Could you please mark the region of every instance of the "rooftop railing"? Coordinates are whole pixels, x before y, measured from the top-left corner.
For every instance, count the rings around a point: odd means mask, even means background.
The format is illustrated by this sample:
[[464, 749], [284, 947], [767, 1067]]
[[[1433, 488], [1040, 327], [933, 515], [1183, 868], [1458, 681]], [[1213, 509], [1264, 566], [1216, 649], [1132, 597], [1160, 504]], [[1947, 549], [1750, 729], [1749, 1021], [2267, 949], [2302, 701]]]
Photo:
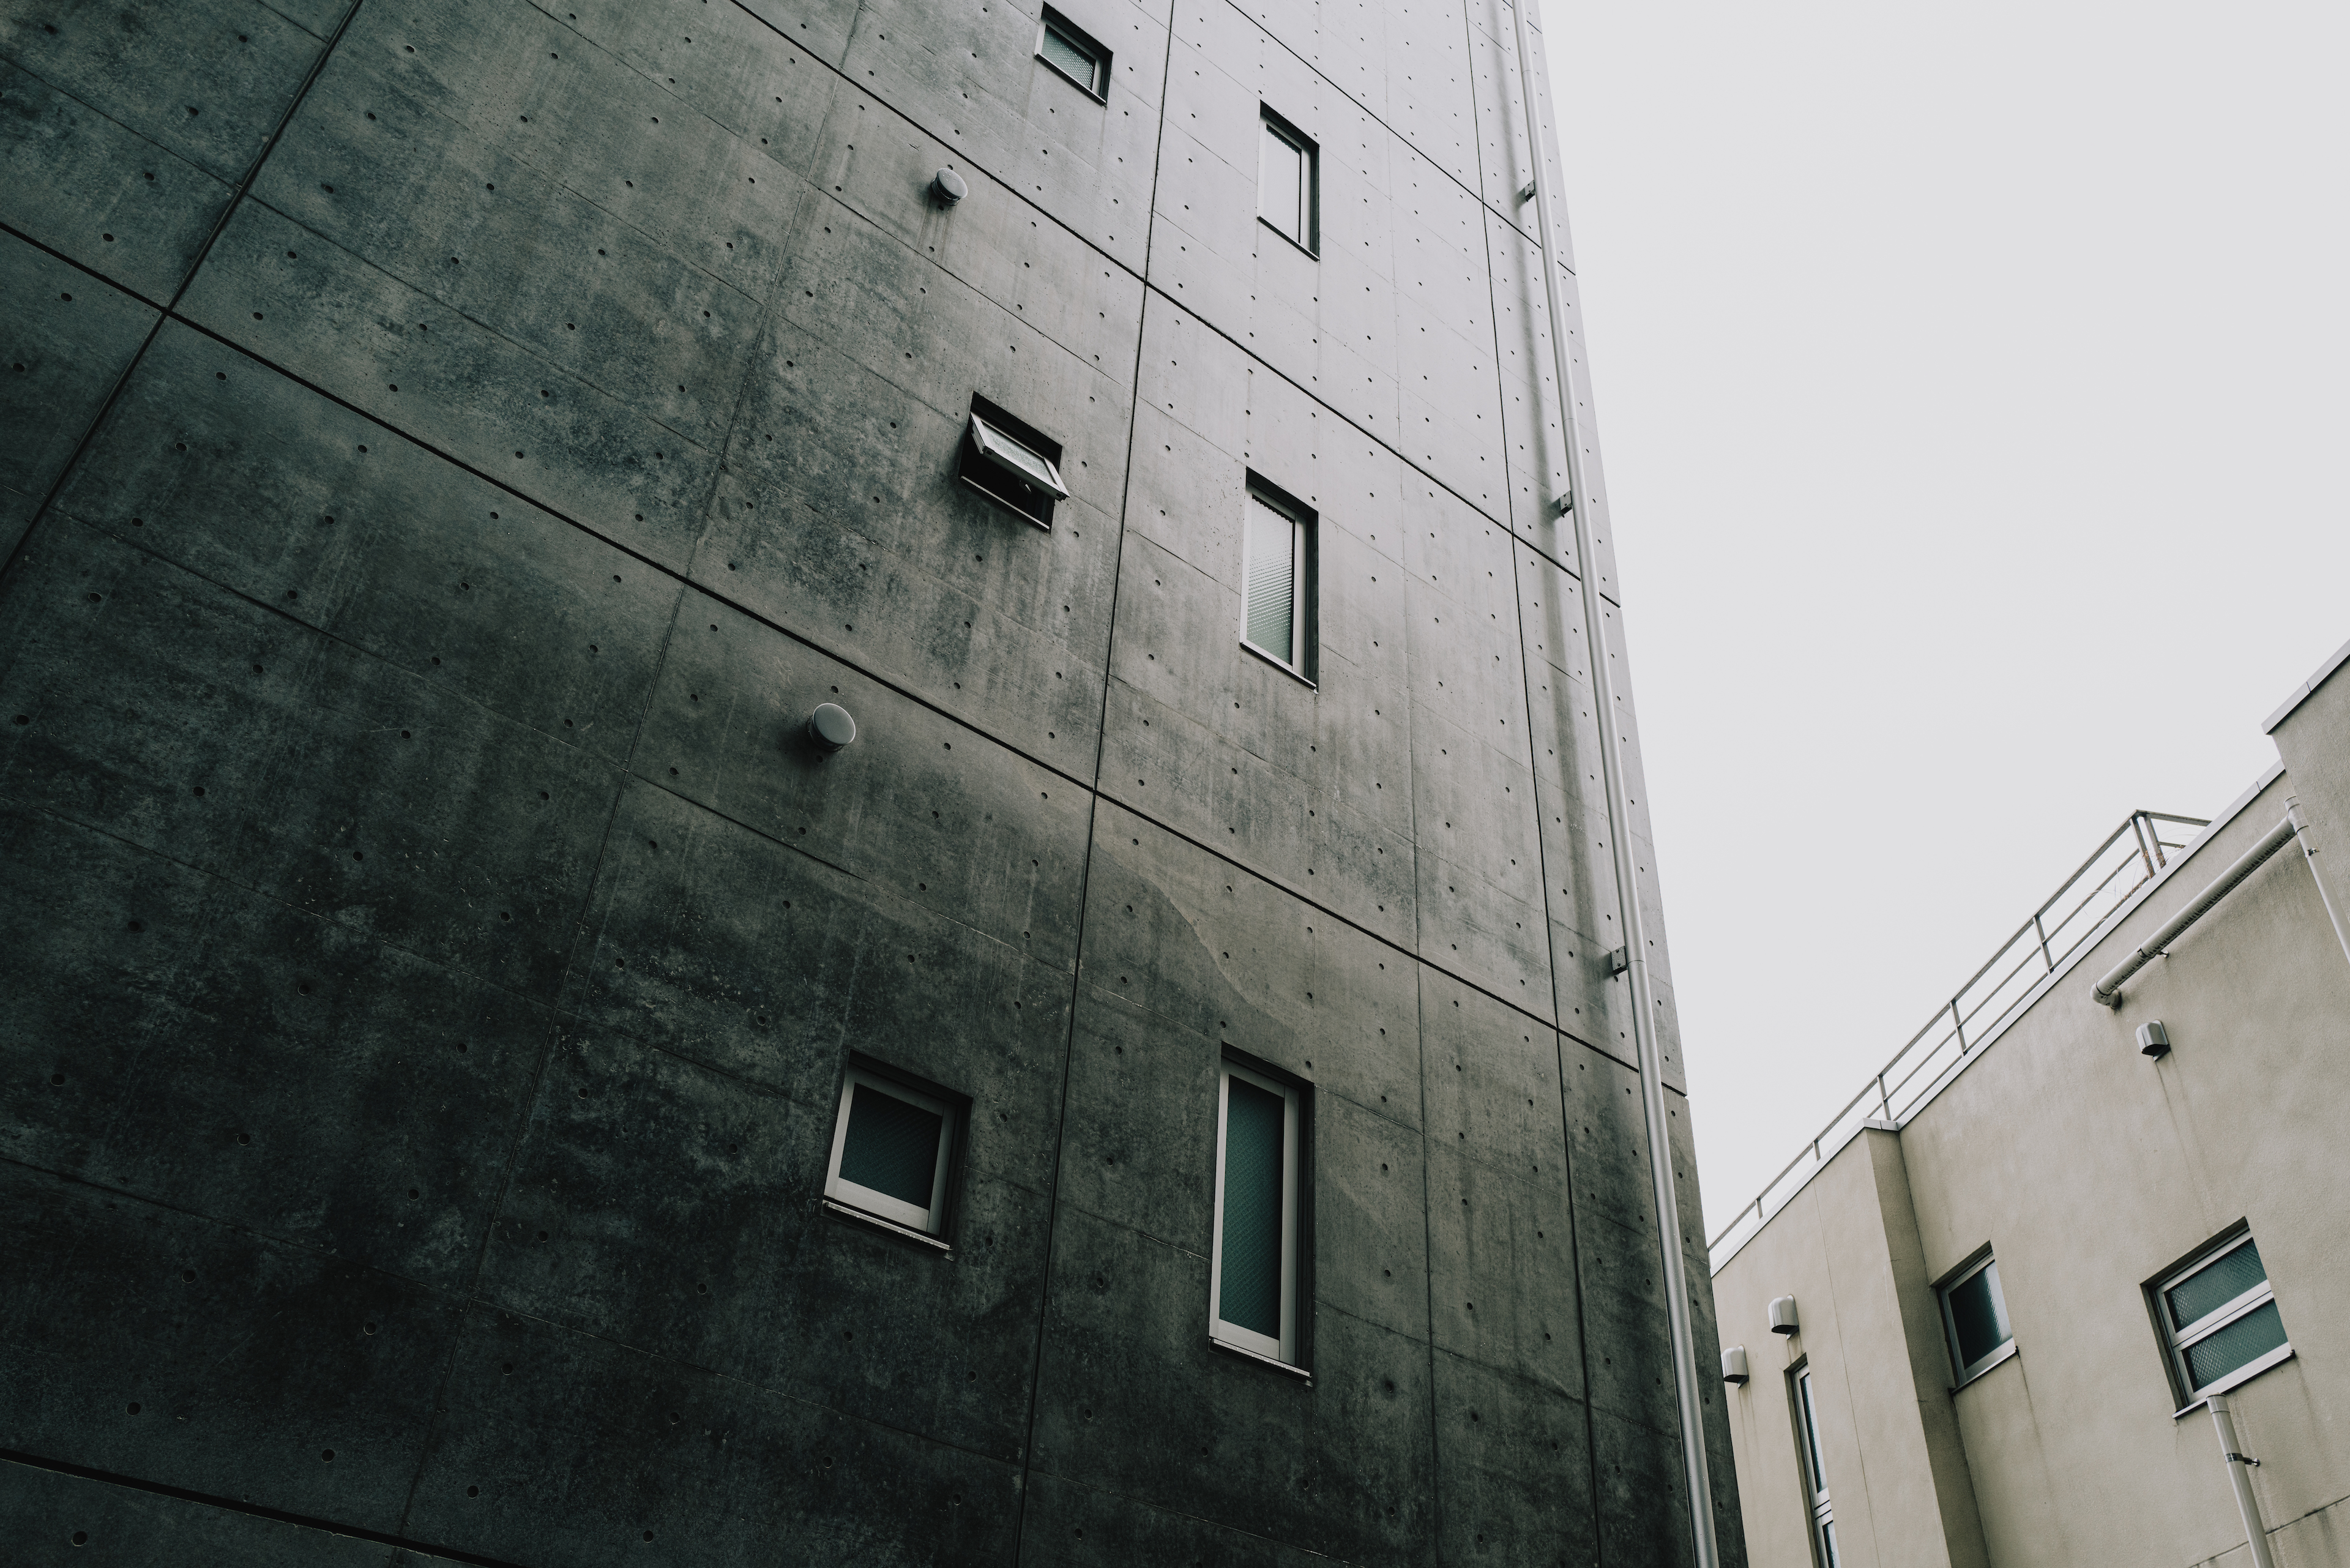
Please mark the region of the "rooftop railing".
[[1708, 1244], [1711, 1265], [1717, 1268], [1828, 1158], [1866, 1125], [1898, 1127], [1956, 1066], [1990, 1041], [2045, 977], [2055, 971], [2144, 885], [2161, 874], [2170, 855], [2185, 846], [2188, 836], [2166, 839], [2163, 829], [2199, 829], [2206, 820], [2138, 810], [2130, 815], [1887, 1063]]

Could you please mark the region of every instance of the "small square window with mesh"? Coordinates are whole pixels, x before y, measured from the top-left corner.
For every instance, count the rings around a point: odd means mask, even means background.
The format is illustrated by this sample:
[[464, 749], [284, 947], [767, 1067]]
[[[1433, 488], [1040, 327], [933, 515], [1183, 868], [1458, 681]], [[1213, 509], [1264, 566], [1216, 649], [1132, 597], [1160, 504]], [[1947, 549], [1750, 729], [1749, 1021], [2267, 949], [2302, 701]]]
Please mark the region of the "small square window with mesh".
[[1106, 99], [1111, 54], [1090, 36], [1048, 6], [1044, 13], [1036, 57], [1095, 98]]
[[825, 1189], [828, 1205], [926, 1239], [944, 1241], [952, 1166], [960, 1115], [957, 1104], [944, 1094], [918, 1087], [866, 1065], [850, 1065], [844, 1076]]

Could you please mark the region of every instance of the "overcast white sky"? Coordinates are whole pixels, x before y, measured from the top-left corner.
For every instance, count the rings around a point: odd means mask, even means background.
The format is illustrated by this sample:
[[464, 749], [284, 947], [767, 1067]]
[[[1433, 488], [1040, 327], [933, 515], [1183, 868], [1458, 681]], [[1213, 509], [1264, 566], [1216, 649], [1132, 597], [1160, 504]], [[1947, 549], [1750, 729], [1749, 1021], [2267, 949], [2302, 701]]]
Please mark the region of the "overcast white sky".
[[2207, 5], [1989, 0], [1960, 7], [1833, 0], [1670, 5], [1542, 0], [1562, 111], [1562, 140], [1699, 1142], [1711, 1234], [2133, 807], [2212, 815], [2274, 757], [2260, 721], [2350, 634], [2350, 516], [2341, 434], [2350, 424], [2349, 8], [2338, 1]]

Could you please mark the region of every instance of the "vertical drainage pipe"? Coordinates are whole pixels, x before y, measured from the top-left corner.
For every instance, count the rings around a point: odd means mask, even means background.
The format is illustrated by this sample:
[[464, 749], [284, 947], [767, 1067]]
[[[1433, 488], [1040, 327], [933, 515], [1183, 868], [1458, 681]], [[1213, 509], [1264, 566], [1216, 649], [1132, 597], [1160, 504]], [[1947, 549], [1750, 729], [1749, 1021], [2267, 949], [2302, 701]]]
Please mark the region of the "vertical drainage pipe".
[[1690, 1303], [1653, 999], [1630, 841], [1630, 812], [1620, 749], [1622, 723], [1609, 667], [1577, 427], [1564, 308], [1553, 244], [1535, 87], [1524, 7], [1534, 0], [1513, 0], [1512, 8], [1558, 400], [1567, 471], [1566, 516], [1572, 521], [1595, 701], [1617, 902], [1628, 955], [1632, 1018], [1660, 1248], [1684, 1462], [1698, 1568], [1719, 1568], [1720, 1553], [1714, 1521]]
[[2230, 1405], [2225, 1396], [2211, 1396], [2208, 1402], [2245, 1531], [2254, 1568], [2275, 1568], [2261, 1511], [2251, 1484], [2249, 1469], [2259, 1462], [2240, 1452]]
[[2322, 902], [2346, 960], [2350, 960], [2350, 930], [2345, 929], [2341, 914], [2335, 908], [2317, 863], [2318, 851], [2310, 834], [2306, 818], [2295, 796], [2287, 796], [2288, 818], [2319, 891]]

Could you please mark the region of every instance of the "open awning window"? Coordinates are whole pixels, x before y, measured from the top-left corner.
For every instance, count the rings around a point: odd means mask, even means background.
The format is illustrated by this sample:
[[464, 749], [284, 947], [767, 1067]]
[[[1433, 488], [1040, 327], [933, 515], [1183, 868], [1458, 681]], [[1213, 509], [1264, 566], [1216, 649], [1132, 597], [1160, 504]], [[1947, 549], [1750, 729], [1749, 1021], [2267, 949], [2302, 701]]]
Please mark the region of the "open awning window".
[[971, 436], [976, 452], [1016, 479], [1048, 492], [1056, 500], [1066, 500], [1069, 493], [1054, 461], [996, 428], [974, 412], [971, 417]]

